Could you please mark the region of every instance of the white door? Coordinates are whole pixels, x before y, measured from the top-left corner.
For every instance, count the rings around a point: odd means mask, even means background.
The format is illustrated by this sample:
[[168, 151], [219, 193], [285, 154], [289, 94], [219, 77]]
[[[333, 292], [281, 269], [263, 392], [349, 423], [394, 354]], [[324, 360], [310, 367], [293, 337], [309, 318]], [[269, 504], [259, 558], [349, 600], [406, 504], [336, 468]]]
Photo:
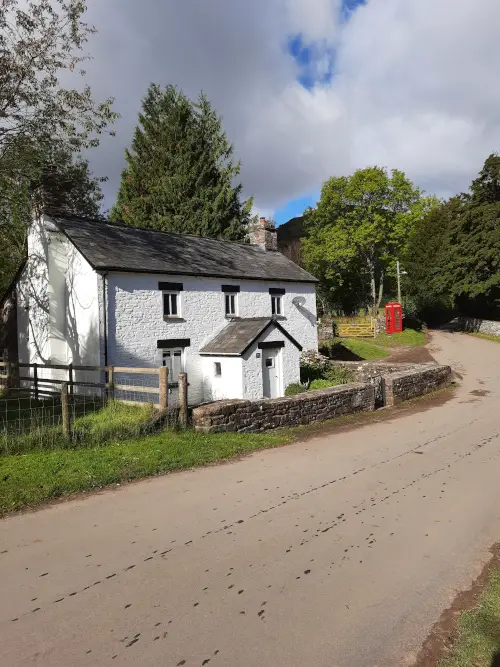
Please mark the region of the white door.
[[263, 394], [265, 398], [276, 398], [281, 396], [280, 379], [280, 348], [270, 348], [262, 350], [262, 363], [263, 385]]

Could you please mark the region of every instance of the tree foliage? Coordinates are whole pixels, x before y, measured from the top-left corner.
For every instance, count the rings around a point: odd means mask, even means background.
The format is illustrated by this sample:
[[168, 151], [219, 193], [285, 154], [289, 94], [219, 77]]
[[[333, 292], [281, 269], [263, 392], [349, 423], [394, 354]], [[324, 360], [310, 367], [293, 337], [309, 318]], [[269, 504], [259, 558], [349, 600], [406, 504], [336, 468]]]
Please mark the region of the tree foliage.
[[[0, 265], [0, 294], [6, 288], [25, 254], [26, 229], [34, 214], [46, 209], [55, 212], [98, 216], [101, 202], [100, 180], [90, 174], [87, 161], [79, 156], [80, 151], [98, 144], [100, 136], [118, 115], [111, 110], [112, 99], [96, 104], [89, 87], [83, 84], [83, 62], [88, 59], [83, 49], [95, 29], [83, 20], [86, 9], [85, 0], [1, 0], [0, 6], [0, 249], [3, 259]], [[61, 80], [70, 85], [63, 87]]]
[[4, 260], [0, 264], [0, 296], [4, 293], [16, 271], [26, 254], [27, 229], [34, 215], [38, 215], [42, 212], [63, 215], [80, 215], [95, 218], [100, 218], [100, 207], [103, 197], [100, 185], [104, 179], [96, 178], [91, 174], [87, 160], [76, 154], [65, 144], [55, 144], [40, 152], [29, 142], [16, 141], [16, 156], [9, 156], [11, 163], [11, 171], [0, 172], [0, 253]]
[[[5, 161], [12, 153], [10, 143], [20, 137], [29, 138], [40, 147], [58, 140], [68, 141], [76, 149], [97, 144], [99, 136], [118, 115], [111, 110], [112, 99], [97, 104], [93, 99], [90, 86], [77, 86], [85, 72], [80, 66], [88, 58], [83, 52], [84, 46], [95, 29], [82, 20], [87, 6], [83, 0], [3, 0], [0, 4], [0, 160], [3, 168], [9, 166]], [[69, 82], [74, 79], [72, 88], [61, 87], [59, 80], [61, 74]]]
[[480, 317], [497, 317], [500, 313], [500, 156], [490, 154], [477, 178], [472, 182], [469, 193], [454, 197], [422, 219], [415, 230], [408, 247], [406, 263], [409, 275], [409, 287], [423, 309], [440, 309], [444, 306], [455, 307], [466, 313]]
[[382, 299], [385, 277], [394, 271], [395, 261], [403, 256], [413, 225], [434, 203], [432, 199], [423, 197], [421, 192], [401, 171], [393, 170], [390, 175], [384, 168], [370, 167], [357, 171], [350, 177], [333, 177], [324, 183], [317, 207], [306, 212], [306, 223], [308, 238], [304, 240], [304, 257], [309, 268], [321, 281], [320, 290], [335, 309], [341, 306], [346, 313], [365, 305], [377, 310]]
[[233, 148], [223, 131], [221, 120], [204, 95], [200, 94], [195, 104], [175, 87], [170, 85], [164, 89], [153, 83], [148, 90], [143, 102], [138, 125], [135, 130], [131, 148], [125, 152], [127, 165], [124, 171], [116, 204], [111, 214], [114, 219], [122, 219], [128, 224], [156, 229], [238, 240], [244, 238], [250, 218], [251, 201], [241, 202], [242, 185], [233, 185], [241, 167], [232, 161]]

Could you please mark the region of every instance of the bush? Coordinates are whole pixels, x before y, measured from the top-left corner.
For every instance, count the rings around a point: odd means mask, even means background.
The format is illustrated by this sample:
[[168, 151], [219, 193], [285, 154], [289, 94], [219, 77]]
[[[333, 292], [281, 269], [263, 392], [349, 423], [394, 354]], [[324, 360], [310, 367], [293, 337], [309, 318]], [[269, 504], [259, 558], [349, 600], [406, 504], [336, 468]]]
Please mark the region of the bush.
[[289, 385], [288, 385], [285, 390], [285, 396], [292, 396], [306, 391], [306, 386], [300, 383], [293, 383]]
[[313, 350], [306, 350], [301, 353], [300, 364], [300, 378], [302, 383], [308, 383], [316, 379], [320, 379], [324, 377], [330, 366], [328, 358]]
[[326, 379], [336, 385], [345, 384], [349, 383], [354, 381], [354, 374], [348, 369], [344, 367], [340, 366], [334, 366], [329, 369], [326, 375]]

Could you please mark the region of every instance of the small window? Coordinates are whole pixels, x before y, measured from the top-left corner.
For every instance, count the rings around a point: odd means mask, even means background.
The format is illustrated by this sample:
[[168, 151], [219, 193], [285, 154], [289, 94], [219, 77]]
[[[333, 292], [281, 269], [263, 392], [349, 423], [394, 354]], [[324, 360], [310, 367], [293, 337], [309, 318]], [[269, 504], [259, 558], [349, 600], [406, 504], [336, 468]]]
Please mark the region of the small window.
[[265, 359], [265, 364], [266, 368], [273, 368], [274, 366], [274, 358], [269, 358], [269, 357]]
[[178, 292], [163, 292], [163, 312], [165, 317], [171, 318], [175, 318], [180, 317], [180, 296]]
[[183, 351], [180, 347], [179, 349], [171, 349], [163, 351], [163, 366], [168, 367], [169, 382], [177, 382], [179, 373], [184, 372], [184, 356]]
[[216, 377], [220, 377], [222, 375], [221, 366], [221, 362], [214, 362], [214, 374]]
[[272, 315], [275, 316], [280, 316], [283, 314], [282, 309], [282, 297], [277, 295], [272, 295], [271, 298], [271, 307]]
[[229, 317], [237, 315], [237, 293], [224, 293], [225, 303], [225, 315]]

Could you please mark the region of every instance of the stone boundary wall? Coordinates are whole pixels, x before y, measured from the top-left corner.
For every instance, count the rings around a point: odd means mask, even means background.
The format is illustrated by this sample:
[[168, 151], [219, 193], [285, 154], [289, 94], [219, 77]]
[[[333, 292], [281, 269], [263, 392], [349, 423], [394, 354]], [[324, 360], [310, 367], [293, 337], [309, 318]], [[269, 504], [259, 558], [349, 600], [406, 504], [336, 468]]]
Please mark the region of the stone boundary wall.
[[282, 427], [302, 425], [317, 421], [322, 421], [348, 414], [365, 411], [373, 411], [375, 406], [375, 393], [372, 384], [352, 383], [351, 384], [313, 391], [293, 396], [274, 399], [263, 399], [256, 401], [235, 400], [221, 401], [193, 409], [193, 423], [196, 430], [207, 433], [216, 432], [253, 432]]
[[420, 370], [411, 370], [397, 373], [393, 373], [383, 377], [384, 404], [388, 407], [396, 405], [412, 398], [418, 397], [439, 389], [444, 388], [450, 385], [452, 380], [452, 372], [450, 366], [442, 366], [431, 364], [424, 364]]
[[193, 424], [196, 430], [207, 433], [218, 432], [256, 432], [281, 427], [296, 426], [331, 419], [347, 414], [374, 410], [377, 404], [376, 400], [377, 386], [381, 387], [382, 400], [378, 405], [393, 406], [410, 399], [450, 385], [452, 373], [450, 367], [428, 364], [400, 372], [374, 375], [366, 382], [358, 382], [276, 399], [263, 399], [256, 401], [234, 400], [221, 401], [201, 406], [193, 410]]
[[464, 331], [484, 334], [494, 336], [500, 336], [500, 322], [481, 319], [463, 316], [458, 316], [458, 322], [459, 328]]
[[355, 381], [360, 382], [365, 382], [376, 376], [384, 376], [392, 373], [396, 373], [413, 370], [418, 370], [422, 368], [423, 364], [406, 363], [393, 363], [380, 361], [376, 362], [364, 361], [343, 361], [331, 360], [330, 363], [333, 368], [338, 367], [344, 368], [353, 374]]

